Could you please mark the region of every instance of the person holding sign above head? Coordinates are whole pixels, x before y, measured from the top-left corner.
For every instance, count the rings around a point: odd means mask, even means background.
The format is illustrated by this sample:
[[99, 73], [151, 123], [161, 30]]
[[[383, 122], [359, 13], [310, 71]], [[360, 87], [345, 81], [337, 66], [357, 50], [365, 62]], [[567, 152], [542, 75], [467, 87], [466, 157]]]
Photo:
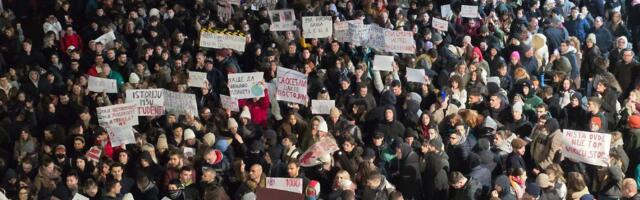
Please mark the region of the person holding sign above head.
[[258, 97], [250, 99], [242, 99], [238, 100], [238, 105], [244, 109], [245, 105], [249, 109], [251, 116], [251, 121], [255, 124], [265, 128], [267, 127], [267, 119], [269, 111], [270, 105], [269, 92], [265, 87], [264, 81], [260, 82], [264, 89], [264, 97]]

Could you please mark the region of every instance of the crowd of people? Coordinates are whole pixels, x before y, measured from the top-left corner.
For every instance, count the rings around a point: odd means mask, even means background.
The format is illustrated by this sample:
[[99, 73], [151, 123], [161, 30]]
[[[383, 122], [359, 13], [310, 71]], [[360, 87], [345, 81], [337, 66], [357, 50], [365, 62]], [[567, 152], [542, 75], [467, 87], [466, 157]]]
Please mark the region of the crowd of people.
[[[640, 0], [483, 0], [477, 1], [375, 0], [1, 0], [0, 5], [0, 123], [0, 199], [71, 199], [79, 194], [92, 199], [193, 199], [267, 199], [263, 192], [268, 177], [301, 178], [304, 199], [376, 200], [471, 199], [513, 200], [518, 199], [640, 199], [640, 64], [635, 57], [640, 44]], [[95, 108], [125, 103], [127, 90], [159, 88], [196, 95], [198, 116], [168, 112], [164, 115], [139, 117], [139, 124], [134, 127], [135, 143], [112, 146], [108, 127], [100, 127]], [[413, 54], [393, 53], [328, 38], [302, 38], [302, 16], [331, 16], [334, 22], [358, 20], [392, 30], [411, 31], [417, 48]], [[611, 143], [605, 166], [588, 164], [563, 155], [565, 130], [587, 131], [611, 136]], [[306, 74], [308, 99], [336, 100], [328, 115], [313, 115], [309, 105], [278, 101], [276, 96], [278, 66]], [[227, 74], [264, 71], [264, 97], [238, 100], [239, 112], [223, 108], [220, 95], [229, 95]], [[244, 51], [199, 47], [199, 36], [202, 29], [241, 31], [247, 43]], [[294, 9], [296, 31], [271, 31], [268, 10]], [[87, 88], [88, 76], [115, 79], [119, 93], [90, 92]], [[318, 140], [335, 140], [340, 150], [311, 158], [303, 156]], [[392, 71], [373, 70], [375, 55], [393, 55]], [[207, 73], [205, 87], [189, 87], [187, 70]], [[408, 68], [424, 70], [425, 83], [409, 82], [406, 77]], [[477, 5], [478, 18], [461, 17], [462, 5]], [[434, 18], [447, 20], [447, 29], [432, 27]], [[95, 40], [112, 31], [115, 40]], [[101, 152], [98, 159], [86, 153], [91, 149]], [[312, 159], [316, 165], [301, 164], [301, 159]]]

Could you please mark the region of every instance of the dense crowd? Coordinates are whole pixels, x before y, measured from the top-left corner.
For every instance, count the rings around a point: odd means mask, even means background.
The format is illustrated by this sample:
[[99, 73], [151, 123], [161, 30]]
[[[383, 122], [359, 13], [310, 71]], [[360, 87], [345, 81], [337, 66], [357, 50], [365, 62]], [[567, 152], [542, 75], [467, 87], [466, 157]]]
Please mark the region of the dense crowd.
[[[572, 199], [640, 199], [640, 66], [635, 55], [640, 46], [640, 0], [452, 0], [322, 0], [1, 0], [0, 5], [0, 107], [0, 199], [72, 199], [77, 193], [92, 199], [230, 199], [239, 200], [268, 198], [258, 195], [269, 177], [302, 178], [304, 199], [383, 199], [466, 199]], [[96, 107], [125, 103], [125, 90], [157, 88], [196, 95], [198, 116], [168, 112], [160, 116], [139, 117], [139, 124], [134, 127], [135, 143], [112, 146], [107, 127], [99, 127]], [[417, 46], [413, 54], [393, 53], [328, 38], [302, 38], [302, 16], [331, 16], [334, 22], [358, 20], [392, 30], [412, 31]], [[309, 104], [298, 104], [276, 100], [278, 66], [306, 74], [308, 99], [336, 100], [328, 115], [313, 115]], [[594, 132], [611, 137], [610, 149], [603, 166], [563, 156], [565, 130]], [[228, 73], [264, 72], [264, 97], [239, 100], [239, 112], [224, 109], [219, 95], [229, 95]], [[202, 29], [240, 31], [246, 39], [245, 51], [199, 47], [199, 36]], [[296, 31], [270, 31], [268, 10], [294, 9]], [[301, 155], [317, 142], [327, 138], [335, 141], [340, 150], [312, 158], [317, 165], [301, 166]], [[118, 93], [90, 92], [86, 87], [90, 76], [116, 80]], [[372, 62], [377, 54], [395, 56], [391, 71], [373, 70]], [[207, 73], [207, 84], [202, 88], [188, 86], [188, 70]], [[424, 70], [426, 83], [407, 82], [407, 68]], [[479, 18], [461, 18], [461, 5], [477, 5]], [[446, 31], [433, 28], [433, 18], [447, 20]], [[91, 148], [102, 151], [98, 160], [86, 153]], [[95, 40], [102, 35], [113, 32], [116, 40]], [[453, 15], [443, 15], [444, 5], [449, 5]]]

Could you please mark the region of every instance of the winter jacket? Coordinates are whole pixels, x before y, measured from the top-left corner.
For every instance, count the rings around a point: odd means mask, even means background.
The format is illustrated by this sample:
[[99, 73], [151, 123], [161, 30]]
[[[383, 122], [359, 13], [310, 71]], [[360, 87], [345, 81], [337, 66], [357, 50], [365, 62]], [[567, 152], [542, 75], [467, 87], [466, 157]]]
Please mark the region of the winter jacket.
[[467, 183], [461, 188], [453, 191], [451, 199], [456, 200], [473, 200], [480, 199], [481, 195], [482, 188], [481, 184], [474, 179], [472, 178], [468, 178]]
[[403, 195], [406, 199], [422, 199], [424, 194], [422, 190], [422, 182], [419, 169], [419, 157], [412, 149], [408, 144], [404, 143], [400, 146], [402, 154], [402, 158], [399, 160], [400, 168], [400, 173], [396, 180], [400, 181], [396, 184], [398, 187], [398, 189]]
[[383, 175], [381, 178], [380, 184], [377, 188], [373, 189], [372, 189], [368, 187], [364, 189], [363, 196], [362, 194], [363, 199], [372, 200], [385, 200], [389, 199], [390, 194], [396, 190], [396, 187], [394, 186], [388, 181], [386, 179]]
[[562, 135], [558, 122], [554, 119], [548, 119], [545, 126], [549, 134], [544, 135], [539, 132], [535, 130], [533, 132], [530, 152], [534, 161], [540, 168], [545, 169], [549, 165], [553, 163], [557, 159], [556, 157], [562, 147], [562, 143], [561, 139]]
[[425, 162], [426, 164], [424, 173], [422, 175], [423, 185], [425, 197], [429, 199], [449, 199], [449, 194], [448, 169], [448, 161], [446, 157], [442, 156], [442, 154], [428, 153], [430, 154], [425, 155]]
[[583, 19], [579, 17], [576, 17], [576, 19], [565, 19], [564, 26], [567, 30], [570, 36], [574, 36], [578, 38], [580, 41], [584, 41], [587, 35], [587, 32], [590, 28], [589, 24], [586, 19]]

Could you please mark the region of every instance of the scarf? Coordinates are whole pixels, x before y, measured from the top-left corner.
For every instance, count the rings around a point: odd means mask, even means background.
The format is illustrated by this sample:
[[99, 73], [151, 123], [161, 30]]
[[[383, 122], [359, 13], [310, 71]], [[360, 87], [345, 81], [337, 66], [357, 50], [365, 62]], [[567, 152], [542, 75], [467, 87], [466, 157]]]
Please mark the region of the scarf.
[[176, 199], [181, 196], [183, 191], [179, 189], [174, 191], [169, 191], [169, 192], [168, 196], [172, 199]]

